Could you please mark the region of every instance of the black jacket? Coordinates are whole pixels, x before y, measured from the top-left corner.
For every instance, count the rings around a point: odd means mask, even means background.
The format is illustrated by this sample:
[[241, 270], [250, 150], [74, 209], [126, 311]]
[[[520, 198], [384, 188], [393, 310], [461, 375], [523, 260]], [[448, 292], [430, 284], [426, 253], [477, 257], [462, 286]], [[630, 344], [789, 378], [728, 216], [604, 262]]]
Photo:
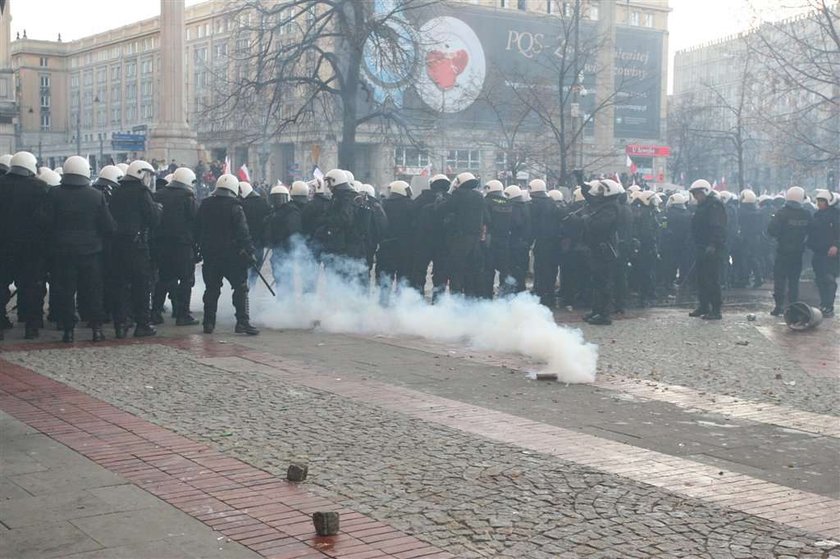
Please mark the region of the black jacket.
[[3, 183], [6, 196], [0, 202], [5, 208], [3, 233], [5, 240], [18, 249], [25, 246], [42, 245], [45, 241], [43, 233], [36, 219], [36, 215], [43, 205], [47, 195], [48, 189], [45, 183], [34, 177], [26, 177], [19, 175], [7, 174], [0, 179]]
[[381, 203], [387, 219], [387, 225], [379, 244], [378, 258], [384, 263], [394, 265], [399, 262], [404, 266], [409, 261], [413, 251], [414, 213], [415, 206], [409, 197], [392, 195]]
[[533, 240], [531, 213], [531, 209], [525, 201], [519, 200], [513, 200], [511, 203], [512, 207], [511, 222], [510, 245], [512, 250], [528, 250]]
[[194, 192], [187, 187], [177, 185], [166, 187], [156, 192], [153, 198], [163, 206], [162, 213], [159, 225], [155, 231], [155, 238], [160, 242], [171, 243], [181, 245], [192, 245], [195, 219], [198, 210], [198, 206]]
[[252, 191], [247, 197], [241, 200], [252, 241], [254, 245], [258, 246], [262, 244], [263, 234], [263, 225], [267, 216], [270, 212], [270, 207], [264, 198], [259, 195], [256, 191]]
[[531, 200], [531, 219], [535, 244], [539, 245], [544, 243], [548, 244], [554, 241], [559, 235], [559, 231], [561, 215], [557, 206], [553, 200], [544, 192], [533, 192]]
[[370, 210], [361, 206], [357, 198], [357, 193], [348, 187], [334, 192], [326, 211], [317, 225], [315, 232], [315, 241], [323, 251], [330, 254], [358, 259], [367, 259], [367, 250], [372, 218]]
[[697, 205], [691, 221], [691, 234], [694, 244], [699, 247], [713, 246], [717, 249], [721, 249], [726, 245], [727, 221], [726, 211], [722, 203], [716, 196], [708, 195], [703, 202]]
[[150, 233], [159, 223], [161, 212], [150, 191], [139, 181], [133, 178], [122, 181], [119, 187], [114, 190], [109, 205], [111, 214], [116, 224], [115, 241], [133, 241], [137, 247], [147, 245]]
[[840, 210], [835, 206], [829, 206], [828, 208], [819, 210], [814, 214], [808, 237], [808, 247], [812, 249], [815, 253], [821, 253], [825, 254], [832, 246], [840, 248]]
[[449, 224], [451, 234], [457, 236], [474, 237], [477, 241], [481, 236], [488, 221], [487, 212], [482, 195], [476, 189], [458, 188], [443, 203], [441, 209]]
[[484, 198], [489, 218], [488, 230], [489, 234], [489, 244], [491, 248], [503, 249], [509, 247], [511, 234], [513, 211], [513, 203], [506, 198], [500, 193], [490, 193]]
[[765, 231], [765, 217], [756, 205], [757, 204], [741, 204], [738, 210], [738, 215], [739, 235], [740, 241], [749, 247], [757, 247], [761, 241]]
[[417, 198], [413, 200], [415, 221], [415, 242], [423, 246], [438, 246], [445, 241], [445, 216], [442, 210], [450, 196], [446, 191], [428, 189], [422, 191]]
[[195, 224], [195, 237], [201, 248], [201, 252], [205, 260], [234, 258], [252, 254], [254, 250], [243, 209], [240, 200], [233, 196], [214, 195], [205, 199], [199, 207]]
[[263, 240], [264, 246], [277, 250], [282, 250], [287, 251], [291, 249], [291, 239], [296, 235], [301, 235], [303, 230], [302, 221], [302, 214], [304, 205], [294, 201], [290, 201], [278, 207], [274, 208], [271, 212], [265, 219], [263, 226]]
[[78, 186], [62, 185], [49, 190], [39, 220], [43, 224], [51, 246], [52, 253], [57, 256], [88, 255], [99, 253], [103, 250], [103, 240], [114, 232], [116, 228], [103, 193], [90, 186]]
[[302, 221], [303, 233], [308, 240], [314, 239], [315, 233], [318, 226], [321, 222], [330, 204], [330, 198], [322, 194], [316, 194], [302, 211]]
[[617, 257], [617, 247], [619, 212], [618, 201], [613, 197], [604, 199], [593, 198], [591, 211], [584, 218], [584, 234], [586, 243], [595, 253], [610, 257]]
[[800, 253], [804, 251], [812, 219], [811, 215], [803, 206], [786, 205], [776, 212], [768, 226], [768, 234], [777, 240], [777, 253], [786, 254]]
[[691, 223], [691, 215], [685, 207], [672, 206], [666, 210], [666, 227], [661, 237], [662, 241], [662, 248], [672, 253], [689, 249], [689, 242]]

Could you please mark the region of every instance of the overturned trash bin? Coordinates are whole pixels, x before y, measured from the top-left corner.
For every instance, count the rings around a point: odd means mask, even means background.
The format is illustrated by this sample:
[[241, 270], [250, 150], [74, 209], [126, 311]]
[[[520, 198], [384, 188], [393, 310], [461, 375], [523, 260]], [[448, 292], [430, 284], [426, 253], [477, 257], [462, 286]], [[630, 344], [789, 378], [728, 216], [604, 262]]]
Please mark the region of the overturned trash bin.
[[784, 319], [789, 328], [796, 331], [802, 331], [814, 328], [822, 322], [823, 318], [822, 314], [820, 310], [802, 302], [796, 302], [789, 305], [784, 312]]

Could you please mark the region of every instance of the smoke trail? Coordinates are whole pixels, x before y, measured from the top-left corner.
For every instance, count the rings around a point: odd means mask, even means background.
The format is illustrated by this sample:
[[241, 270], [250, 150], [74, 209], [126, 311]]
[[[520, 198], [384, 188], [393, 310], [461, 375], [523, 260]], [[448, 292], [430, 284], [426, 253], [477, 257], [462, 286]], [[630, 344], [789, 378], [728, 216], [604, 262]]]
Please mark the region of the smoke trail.
[[[402, 287], [388, 297], [388, 304], [381, 304], [380, 288], [369, 289], [366, 283], [367, 269], [356, 262], [335, 261], [323, 270], [302, 243], [296, 243], [288, 254], [271, 256], [271, 270], [278, 282], [274, 288], [279, 296], [274, 300], [259, 285], [251, 294], [252, 322], [260, 326], [279, 329], [306, 329], [315, 328], [334, 333], [373, 334], [396, 336], [417, 336], [436, 341], [464, 343], [477, 349], [523, 354], [546, 363], [542, 372], [556, 374], [559, 381], [571, 383], [594, 382], [597, 362], [597, 345], [585, 342], [580, 330], [557, 326], [550, 310], [539, 304], [537, 297], [524, 293], [512, 297], [493, 300], [476, 300], [455, 296], [444, 297], [432, 306], [416, 290]], [[227, 315], [231, 307], [220, 300], [219, 316]]]

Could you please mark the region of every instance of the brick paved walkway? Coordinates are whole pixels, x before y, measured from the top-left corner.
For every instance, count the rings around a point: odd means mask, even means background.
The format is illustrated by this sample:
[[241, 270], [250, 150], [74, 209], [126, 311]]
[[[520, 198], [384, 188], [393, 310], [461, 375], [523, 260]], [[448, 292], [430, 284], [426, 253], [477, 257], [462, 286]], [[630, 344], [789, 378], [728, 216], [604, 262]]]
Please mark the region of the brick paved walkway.
[[[60, 383], [0, 359], [0, 409], [99, 464], [131, 481], [141, 488], [203, 522], [222, 534], [268, 558], [277, 559], [336, 557], [347, 559], [367, 559], [391, 557], [399, 559], [440, 559], [452, 556], [415, 538], [309, 492], [301, 487], [136, 417]], [[335, 537], [315, 536], [310, 514], [321, 510], [338, 510], [341, 514], [341, 532]], [[26, 348], [46, 348], [48, 343]]]

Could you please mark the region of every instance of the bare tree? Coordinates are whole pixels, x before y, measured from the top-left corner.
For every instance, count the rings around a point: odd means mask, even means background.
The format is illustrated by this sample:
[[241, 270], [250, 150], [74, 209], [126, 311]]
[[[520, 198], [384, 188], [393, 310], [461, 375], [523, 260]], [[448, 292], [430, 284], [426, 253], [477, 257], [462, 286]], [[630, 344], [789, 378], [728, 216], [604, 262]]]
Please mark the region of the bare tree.
[[330, 130], [339, 140], [338, 164], [344, 168], [353, 168], [355, 163], [357, 131], [364, 125], [398, 126], [405, 130], [409, 129], [393, 98], [376, 98], [362, 79], [363, 65], [371, 65], [398, 83], [412, 79], [405, 69], [414, 68], [419, 51], [407, 19], [410, 12], [429, 7], [440, 0], [409, 0], [375, 3], [352, 0], [249, 0], [234, 13], [238, 26], [235, 34], [236, 46], [230, 64], [215, 76], [215, 86], [210, 99], [203, 107], [202, 116], [227, 122], [235, 121], [244, 139], [256, 142], [282, 133]]

